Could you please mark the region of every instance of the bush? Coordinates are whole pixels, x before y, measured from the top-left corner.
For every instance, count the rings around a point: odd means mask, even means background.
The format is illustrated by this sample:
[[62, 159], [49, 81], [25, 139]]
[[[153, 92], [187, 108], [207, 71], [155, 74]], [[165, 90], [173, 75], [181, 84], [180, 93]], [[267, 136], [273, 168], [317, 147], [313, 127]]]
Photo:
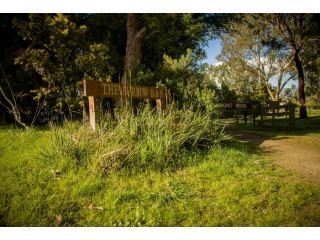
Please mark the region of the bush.
[[134, 113], [129, 109], [117, 112], [114, 118], [108, 117], [104, 117], [97, 131], [93, 132], [86, 124], [68, 122], [61, 128], [55, 129], [55, 136], [53, 140], [53, 155], [57, 158], [63, 159], [64, 167], [73, 167], [77, 170], [81, 167], [87, 168], [90, 172], [103, 176], [115, 170], [123, 170], [130, 173], [151, 170], [155, 170], [162, 171], [166, 169], [175, 169], [183, 167], [191, 158], [189, 156], [192, 152], [206, 149], [212, 147], [214, 143], [218, 143], [226, 137], [223, 131], [224, 125], [211, 118], [209, 114], [203, 113], [189, 109], [178, 110], [173, 106], [168, 106], [166, 111], [160, 112], [147, 106], [139, 109]]

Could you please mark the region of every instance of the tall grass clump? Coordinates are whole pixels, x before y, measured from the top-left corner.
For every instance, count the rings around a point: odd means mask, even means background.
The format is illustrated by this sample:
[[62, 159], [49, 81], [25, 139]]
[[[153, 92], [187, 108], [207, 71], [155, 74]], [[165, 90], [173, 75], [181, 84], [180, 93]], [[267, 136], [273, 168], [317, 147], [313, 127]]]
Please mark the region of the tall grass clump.
[[179, 110], [173, 106], [168, 106], [165, 111], [158, 111], [147, 106], [134, 111], [128, 109], [117, 112], [113, 118], [105, 116], [102, 120], [99, 127], [94, 133], [87, 124], [76, 123], [72, 122], [65, 123], [62, 128], [56, 128], [53, 141], [53, 145], [51, 155], [55, 158], [63, 159], [64, 167], [72, 167], [75, 169], [84, 168], [93, 174], [106, 175], [115, 170], [123, 170], [126, 172], [137, 172], [149, 170], [155, 170], [162, 171], [166, 169], [177, 169], [186, 165], [194, 152], [204, 150], [212, 147], [226, 137], [223, 131], [224, 125], [209, 116], [211, 115], [190, 109]]

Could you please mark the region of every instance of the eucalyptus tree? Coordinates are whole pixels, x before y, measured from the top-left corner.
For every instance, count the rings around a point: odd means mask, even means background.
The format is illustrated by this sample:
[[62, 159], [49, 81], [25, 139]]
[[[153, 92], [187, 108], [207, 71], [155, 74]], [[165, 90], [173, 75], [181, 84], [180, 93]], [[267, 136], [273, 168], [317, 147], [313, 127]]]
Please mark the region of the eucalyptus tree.
[[[224, 80], [233, 83], [232, 85], [240, 91], [244, 90], [251, 85], [252, 87], [251, 91], [257, 93], [264, 89], [273, 102], [279, 100], [280, 94], [286, 85], [295, 75], [292, 70], [292, 64], [294, 57], [292, 53], [286, 49], [285, 45], [279, 45], [275, 48], [264, 43], [272, 33], [273, 34], [274, 30], [273, 26], [264, 21], [258, 21], [252, 14], [245, 14], [241, 22], [234, 23], [229, 29], [227, 34], [222, 35], [222, 50], [217, 59], [223, 63], [216, 70], [225, 75]], [[276, 85], [272, 86], [271, 82], [274, 78]]]
[[301, 59], [303, 59], [305, 63], [304, 65], [305, 79], [305, 84], [306, 96], [308, 97], [308, 101], [313, 100], [313, 102], [319, 104], [320, 102], [320, 41], [304, 48], [304, 51], [301, 52]]
[[296, 70], [298, 77], [298, 90], [300, 106], [300, 118], [307, 118], [305, 91], [305, 79], [304, 66], [309, 60], [301, 58], [301, 54], [306, 47], [312, 47], [316, 43], [320, 41], [320, 37], [319, 32], [320, 28], [319, 23], [319, 14], [304, 13], [298, 14], [294, 14], [256, 14], [256, 19], [262, 22], [270, 24], [274, 30], [274, 34], [270, 40], [274, 41], [274, 40], [282, 42], [282, 44], [287, 46], [290, 50], [293, 57]]

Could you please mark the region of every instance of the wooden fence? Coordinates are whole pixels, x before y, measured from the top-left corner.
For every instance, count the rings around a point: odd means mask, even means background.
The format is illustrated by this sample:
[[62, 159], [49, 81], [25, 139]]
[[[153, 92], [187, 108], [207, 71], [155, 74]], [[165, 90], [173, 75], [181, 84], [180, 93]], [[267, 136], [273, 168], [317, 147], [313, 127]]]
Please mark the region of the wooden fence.
[[295, 110], [296, 106], [295, 104], [279, 101], [272, 101], [267, 103], [261, 104], [260, 117], [260, 124], [262, 127], [265, 126], [265, 120], [269, 115], [271, 118], [271, 127], [275, 127], [275, 125], [277, 118], [282, 117], [280, 118], [285, 118], [287, 124], [287, 128], [290, 129], [294, 129], [295, 127]]
[[290, 103], [277, 101], [278, 102], [250, 102], [242, 102], [216, 103], [216, 116], [220, 118], [235, 118], [237, 125], [241, 120], [245, 125], [251, 118], [253, 125], [257, 125], [257, 124], [261, 127], [267, 127], [268, 123], [271, 122], [271, 127], [275, 127], [279, 119], [284, 119], [285, 124], [287, 129], [293, 129], [295, 126], [295, 111], [296, 105]]

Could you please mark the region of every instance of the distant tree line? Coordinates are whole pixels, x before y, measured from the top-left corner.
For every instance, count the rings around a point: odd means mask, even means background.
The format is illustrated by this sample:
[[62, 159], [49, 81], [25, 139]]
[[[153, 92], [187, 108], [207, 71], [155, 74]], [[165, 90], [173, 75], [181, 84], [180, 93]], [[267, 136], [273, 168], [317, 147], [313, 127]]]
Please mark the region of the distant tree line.
[[[320, 87], [319, 74], [319, 14], [1, 14], [0, 37], [1, 44], [0, 53], [0, 119], [15, 122], [26, 128], [31, 125], [67, 119], [81, 119], [86, 111], [86, 99], [82, 97], [82, 79], [139, 84], [150, 86], [166, 86], [171, 92], [178, 106], [190, 105], [207, 110], [212, 110], [216, 100], [227, 101], [237, 99], [265, 99], [278, 100], [284, 92], [286, 84], [292, 79], [298, 79], [298, 96], [301, 106], [300, 117], [306, 117], [305, 105], [306, 101], [305, 96], [319, 94]], [[203, 48], [211, 38], [220, 36], [223, 47], [219, 59], [222, 64], [216, 67], [201, 63], [205, 56]], [[270, 85], [271, 79], [277, 79], [277, 86]]]

